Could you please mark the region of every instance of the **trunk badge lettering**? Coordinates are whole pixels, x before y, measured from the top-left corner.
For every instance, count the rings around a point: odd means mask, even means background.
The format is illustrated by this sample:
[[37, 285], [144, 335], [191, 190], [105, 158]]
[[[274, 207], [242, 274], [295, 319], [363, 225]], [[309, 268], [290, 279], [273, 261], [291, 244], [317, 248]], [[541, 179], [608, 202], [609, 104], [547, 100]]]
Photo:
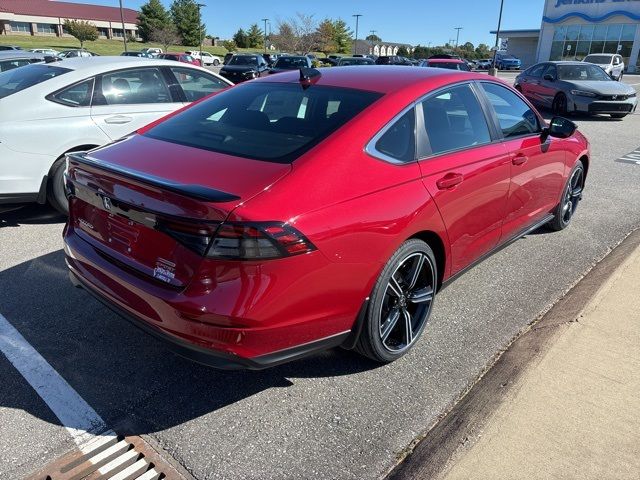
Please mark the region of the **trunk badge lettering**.
[[106, 196], [101, 196], [103, 205], [106, 211], [111, 211], [112, 207], [112, 203], [110, 198]]

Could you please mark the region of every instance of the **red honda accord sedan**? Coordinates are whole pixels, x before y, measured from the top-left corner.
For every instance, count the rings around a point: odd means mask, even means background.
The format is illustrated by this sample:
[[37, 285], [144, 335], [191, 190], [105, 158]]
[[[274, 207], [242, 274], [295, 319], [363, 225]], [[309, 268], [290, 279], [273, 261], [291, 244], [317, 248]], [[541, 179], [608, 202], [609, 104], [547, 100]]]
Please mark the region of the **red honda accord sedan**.
[[518, 91], [487, 75], [438, 69], [368, 66], [284, 73], [238, 85], [194, 104], [123, 139], [87, 153], [70, 153], [65, 176], [71, 214], [64, 232], [66, 258], [72, 280], [147, 332], [168, 341], [180, 354], [219, 368], [263, 368], [334, 346], [353, 348], [376, 361], [391, 362], [406, 353], [421, 335], [432, 310], [436, 293], [443, 285], [502, 246], [545, 224], [555, 231], [568, 226], [580, 200], [589, 164], [589, 143], [572, 122], [558, 117], [547, 123]]

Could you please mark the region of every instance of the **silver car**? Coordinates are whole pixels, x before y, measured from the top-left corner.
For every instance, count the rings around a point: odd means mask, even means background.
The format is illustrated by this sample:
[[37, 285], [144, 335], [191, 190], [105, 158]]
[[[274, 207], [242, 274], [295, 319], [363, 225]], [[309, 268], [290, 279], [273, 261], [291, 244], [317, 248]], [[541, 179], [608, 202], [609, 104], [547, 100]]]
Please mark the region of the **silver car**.
[[515, 88], [536, 105], [551, 109], [556, 115], [564, 115], [568, 113], [607, 114], [614, 118], [622, 118], [635, 111], [637, 104], [637, 94], [634, 88], [624, 83], [612, 80], [599, 66], [583, 62], [544, 62], [532, 66], [516, 77]]

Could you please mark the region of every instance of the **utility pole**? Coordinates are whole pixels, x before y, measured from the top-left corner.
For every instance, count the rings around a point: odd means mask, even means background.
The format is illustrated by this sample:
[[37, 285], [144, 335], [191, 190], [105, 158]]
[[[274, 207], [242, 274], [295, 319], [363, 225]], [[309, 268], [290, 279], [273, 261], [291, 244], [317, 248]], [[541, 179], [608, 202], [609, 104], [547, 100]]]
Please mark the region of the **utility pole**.
[[456, 43], [456, 48], [458, 48], [459, 44], [459, 38], [460, 30], [464, 28], [462, 27], [456, 27], [453, 29], [457, 30]]
[[491, 68], [489, 70], [489, 75], [496, 76], [497, 74], [497, 70], [495, 66], [496, 64], [496, 59], [499, 41], [500, 30], [501, 26], [501, 21], [503, 12], [504, 0], [501, 0], [500, 7], [499, 17], [498, 22], [498, 26], [496, 32], [493, 60]]
[[354, 55], [357, 54], [357, 50], [358, 32], [358, 27], [359, 17], [364, 16], [361, 14], [353, 14], [355, 15], [351, 15], [356, 18], [356, 27], [354, 45]]
[[375, 30], [370, 30], [370, 34], [373, 36], [376, 36], [377, 31]]
[[127, 42], [125, 26], [124, 17], [123, 7], [122, 0], [119, 0], [119, 6], [123, 33], [124, 47], [125, 52], [129, 51], [128, 50], [127, 47]]
[[264, 51], [266, 54], [267, 50], [267, 22], [270, 20], [267, 18], [263, 18], [262, 20], [264, 23]]
[[198, 9], [199, 21], [199, 56], [200, 62], [202, 67], [204, 67], [204, 60], [202, 56], [203, 31], [202, 21], [201, 8], [207, 6], [204, 4], [198, 3], [197, 5]]

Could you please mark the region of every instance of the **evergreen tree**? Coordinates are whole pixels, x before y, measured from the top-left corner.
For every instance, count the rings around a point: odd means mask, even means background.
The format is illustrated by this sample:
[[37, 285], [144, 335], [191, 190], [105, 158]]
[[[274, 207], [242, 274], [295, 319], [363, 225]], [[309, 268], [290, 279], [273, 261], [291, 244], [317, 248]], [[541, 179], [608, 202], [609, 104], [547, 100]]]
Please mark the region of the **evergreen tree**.
[[146, 4], [142, 5], [138, 17], [139, 33], [144, 42], [147, 42], [151, 40], [152, 32], [155, 30], [165, 30], [171, 23], [171, 19], [168, 13], [160, 1], [161, 0], [149, 0]]
[[264, 39], [264, 32], [259, 28], [257, 24], [253, 23], [250, 27], [246, 34], [247, 38], [247, 44], [248, 48], [262, 48]]
[[401, 46], [398, 48], [397, 55], [400, 56], [406, 57], [410, 54], [405, 46]]
[[366, 40], [373, 42], [381, 42], [382, 40], [380, 37], [374, 34], [371, 34], [366, 37]]
[[325, 19], [319, 24], [316, 32], [318, 44], [318, 51], [322, 52], [326, 55], [337, 52], [337, 47], [334, 40], [334, 23], [329, 19]]
[[334, 32], [333, 36], [333, 40], [336, 46], [336, 51], [339, 53], [349, 53], [352, 48], [352, 33], [349, 29], [345, 21], [341, 19], [339, 19], [333, 22], [333, 28]]
[[174, 0], [170, 8], [171, 17], [181, 39], [183, 45], [190, 46], [196, 46], [200, 44], [201, 38], [204, 38], [206, 33], [204, 25], [199, 23], [200, 18], [198, 5], [195, 0]]
[[245, 31], [241, 28], [234, 34], [233, 38], [233, 42], [234, 41], [238, 48], [248, 48], [248, 37]]

